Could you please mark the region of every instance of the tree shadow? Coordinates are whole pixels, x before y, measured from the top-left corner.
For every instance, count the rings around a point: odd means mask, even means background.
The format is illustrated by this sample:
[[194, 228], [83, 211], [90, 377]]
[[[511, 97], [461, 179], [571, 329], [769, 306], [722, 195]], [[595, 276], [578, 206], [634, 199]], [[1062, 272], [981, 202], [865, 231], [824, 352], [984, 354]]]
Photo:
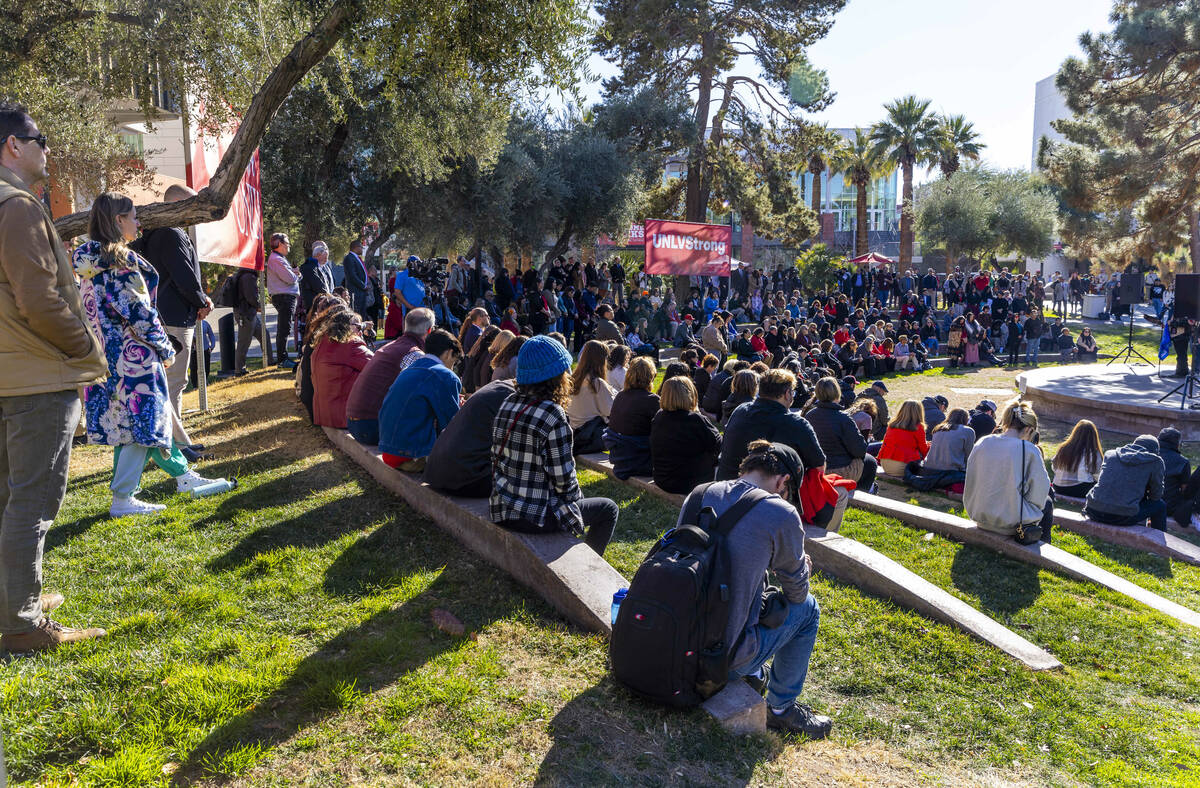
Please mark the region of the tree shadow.
[[[204, 778], [225, 752], [247, 745], [256, 745], [265, 751], [289, 739], [299, 731], [353, 705], [361, 695], [376, 692], [466, 640], [436, 630], [428, 615], [451, 582], [442, 575], [423, 591], [398, 606], [379, 613], [360, 624], [343, 631], [298, 664], [290, 677], [268, 696], [253, 704], [248, 710], [220, 725], [192, 750], [172, 780], [175, 785], [187, 785]], [[466, 622], [470, 629], [477, 629], [491, 622], [487, 620]]]
[[[355, 503], [354, 499], [341, 498], [306, 511], [301, 515], [283, 520], [254, 531], [247, 535], [227, 552], [209, 562], [206, 568], [213, 572], [229, 571], [249, 563], [259, 554], [287, 547], [306, 548], [318, 547], [335, 540], [348, 532], [361, 528], [363, 523], [346, 519], [344, 512]], [[217, 515], [205, 521], [210, 522], [223, 518]], [[356, 498], [366, 498], [366, 493], [360, 493]]]
[[[701, 710], [678, 711], [643, 702], [607, 677], [568, 702], [550, 722], [549, 729], [553, 744], [541, 762], [534, 784], [538, 786], [696, 784], [732, 786], [749, 784], [759, 763], [776, 758], [784, 748], [780, 739], [769, 735], [739, 736], [726, 732]], [[728, 758], [729, 752], [738, 752], [738, 758]]]
[[108, 510], [100, 513], [68, 522], [63, 522], [56, 520], [46, 535], [43, 551], [48, 552], [84, 534], [93, 526], [100, 522], [109, 519]]
[[987, 613], [1010, 616], [1034, 604], [1042, 592], [1038, 569], [1032, 565], [1003, 558], [993, 550], [977, 545], [962, 545], [956, 553], [951, 565], [951, 576], [954, 586], [962, 592], [978, 598], [982, 609]]

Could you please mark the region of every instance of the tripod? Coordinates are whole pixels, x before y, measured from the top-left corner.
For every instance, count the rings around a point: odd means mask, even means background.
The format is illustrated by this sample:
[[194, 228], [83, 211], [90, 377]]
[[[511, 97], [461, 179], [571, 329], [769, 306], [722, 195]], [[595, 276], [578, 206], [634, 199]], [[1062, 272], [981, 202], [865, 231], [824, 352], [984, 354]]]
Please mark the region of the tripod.
[[[1194, 336], [1190, 343], [1192, 350], [1192, 365], [1188, 374], [1180, 384], [1156, 401], [1160, 403], [1176, 394], [1180, 394], [1180, 410], [1183, 410], [1188, 400], [1200, 396], [1200, 377], [1196, 373], [1197, 347]], [[1198, 408], [1194, 404], [1193, 409]]]
[[1143, 363], [1150, 366], [1155, 366], [1148, 359], [1133, 347], [1132, 342], [1134, 314], [1131, 307], [1130, 312], [1129, 330], [1127, 342], [1127, 346], [1116, 354], [1106, 365], [1107, 366], [1124, 358], [1132, 367], [1134, 356]]

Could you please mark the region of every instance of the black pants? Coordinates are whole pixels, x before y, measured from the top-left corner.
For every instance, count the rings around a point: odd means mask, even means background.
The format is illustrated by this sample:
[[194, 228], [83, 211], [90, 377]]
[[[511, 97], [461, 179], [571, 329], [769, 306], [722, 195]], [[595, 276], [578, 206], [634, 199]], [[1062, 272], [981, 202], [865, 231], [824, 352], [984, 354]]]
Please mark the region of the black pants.
[[440, 487], [434, 488], [446, 495], [454, 497], [475, 498], [488, 498], [492, 490], [492, 478], [490, 474], [486, 476], [453, 489]]
[[[619, 514], [619, 507], [613, 500], [605, 498], [584, 498], [577, 503], [581, 514], [585, 531], [584, 542], [599, 555], [603, 554], [613, 535]], [[556, 523], [553, 529], [534, 524], [524, 520], [507, 520], [498, 524], [507, 529], [523, 533], [544, 533], [562, 530]]]
[[296, 295], [282, 294], [271, 295], [271, 301], [277, 313], [276, 348], [276, 358], [281, 363], [288, 359], [287, 346], [289, 335], [291, 334], [297, 299]]
[[1068, 486], [1054, 485], [1053, 488], [1056, 494], [1067, 497], [1080, 498], [1085, 498], [1095, 483], [1093, 482], [1084, 482]]
[[1175, 375], [1178, 377], [1185, 377], [1189, 374], [1188, 353], [1189, 334], [1185, 332], [1173, 338], [1172, 342], [1175, 352], [1177, 361]]

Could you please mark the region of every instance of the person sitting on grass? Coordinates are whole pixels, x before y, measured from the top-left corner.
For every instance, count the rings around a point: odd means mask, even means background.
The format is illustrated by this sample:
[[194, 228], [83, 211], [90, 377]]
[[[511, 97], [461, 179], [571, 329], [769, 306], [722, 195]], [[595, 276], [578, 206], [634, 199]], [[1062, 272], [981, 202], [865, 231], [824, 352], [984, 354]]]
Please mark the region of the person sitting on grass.
[[941, 489], [964, 483], [968, 459], [975, 444], [975, 433], [968, 424], [969, 414], [965, 409], [956, 408], [949, 411], [946, 420], [937, 425], [933, 431], [928, 454], [922, 463], [912, 463], [908, 466], [905, 480], [908, 485], [921, 490]]
[[339, 310], [349, 307], [332, 293], [320, 293], [314, 299], [313, 304], [306, 318], [296, 382], [299, 399], [309, 415], [310, 422], [313, 422], [313, 401], [315, 394], [312, 377], [312, 367], [313, 339], [321, 331], [323, 323]]
[[1148, 518], [1151, 528], [1166, 530], [1166, 505], [1163, 499], [1165, 468], [1157, 438], [1151, 435], [1141, 435], [1133, 442], [1106, 453], [1096, 483], [1088, 493], [1084, 511], [1089, 518], [1104, 524], [1120, 526], [1144, 525]]
[[738, 371], [733, 377], [730, 395], [722, 404], [721, 415], [721, 424], [726, 426], [734, 410], [740, 406], [754, 400], [758, 393], [759, 375], [749, 369]]
[[1098, 346], [1090, 328], [1085, 326], [1075, 344], [1075, 353], [1078, 360], [1082, 363], [1096, 363], [1098, 359]]
[[489, 500], [489, 518], [501, 527], [524, 533], [544, 533], [566, 531], [582, 538], [596, 553], [602, 555], [613, 534], [620, 512], [615, 502], [605, 498], [583, 498], [578, 483], [572, 451], [572, 429], [565, 410], [571, 396], [571, 356], [561, 344], [547, 336], [535, 336], [524, 343], [518, 355], [516, 390], [502, 405], [493, 423], [491, 454], [494, 484]]
[[408, 311], [403, 320], [403, 333], [375, 353], [354, 382], [346, 404], [347, 428], [356, 441], [365, 445], [377, 445], [379, 438], [378, 418], [380, 407], [392, 384], [403, 369], [418, 357], [408, 358], [413, 351], [424, 352], [424, 341], [435, 326], [434, 312], [426, 308], [416, 308]]
[[439, 434], [450, 422], [459, 410], [461, 399], [461, 382], [452, 370], [462, 353], [458, 339], [448, 332], [438, 328], [428, 336], [425, 343], [425, 352], [397, 376], [384, 399], [379, 416], [379, 445], [385, 464], [406, 472], [419, 472], [425, 469], [426, 460]]
[[878, 465], [876, 459], [867, 452], [867, 443], [859, 431], [853, 419], [845, 413], [840, 402], [841, 391], [838, 382], [830, 377], [824, 377], [816, 382], [813, 406], [805, 415], [816, 435], [821, 448], [825, 455], [828, 472], [856, 482], [857, 488], [867, 492], [873, 492]]
[[750, 403], [734, 410], [724, 432], [717, 474], [718, 479], [734, 479], [742, 460], [746, 457], [749, 444], [753, 441], [770, 437], [793, 448], [803, 460], [803, 470], [819, 469], [824, 473], [826, 459], [811, 425], [800, 413], [789, 410], [794, 401], [797, 382], [794, 374], [786, 370], [776, 369], [768, 372], [760, 378], [757, 397]]
[[[795, 489], [806, 468], [801, 456], [788, 445], [757, 439], [745, 447], [735, 478], [695, 489], [690, 495], [702, 495], [702, 504], [719, 517], [751, 489], [758, 488], [774, 495], [755, 504], [733, 527], [725, 544], [731, 569], [728, 618], [724, 641], [729, 644], [730, 681], [741, 678], [766, 698], [768, 728], [820, 740], [831, 732], [832, 720], [799, 703], [819, 625], [820, 607], [810, 592], [811, 561], [804, 552], [804, 527], [799, 513], [789, 500], [795, 498]], [[781, 590], [768, 589], [766, 582], [768, 570], [776, 577]], [[774, 385], [775, 370], [766, 377]], [[764, 596], [774, 603], [763, 604]]]
[[717, 457], [721, 444], [721, 435], [716, 426], [697, 411], [697, 391], [689, 378], [682, 376], [663, 381], [659, 394], [661, 410], [652, 418], [650, 437], [650, 451], [653, 479], [660, 488], [672, 494], [686, 494], [700, 484], [713, 479]]
[[1015, 400], [1006, 405], [1001, 413], [998, 433], [984, 437], [975, 446], [968, 460], [964, 492], [964, 505], [969, 517], [983, 529], [1011, 537], [1023, 544], [1033, 544], [1040, 540], [1050, 544], [1054, 505], [1050, 481], [1038, 442], [1038, 419], [1031, 405]]
[[635, 476], [648, 476], [652, 474], [650, 437], [652, 420], [659, 410], [660, 398], [650, 390], [657, 372], [654, 362], [647, 357], [641, 356], [633, 360], [624, 379], [625, 387], [614, 399], [607, 426], [603, 434], [604, 444], [612, 461], [615, 475], [622, 480]]
[[1053, 488], [1057, 495], [1078, 498], [1085, 498], [1094, 485], [1101, 468], [1104, 454], [1096, 424], [1084, 418], [1074, 426], [1068, 438], [1060, 447], [1052, 463], [1052, 467], [1054, 471]]
[[921, 404], [911, 399], [903, 402], [896, 415], [889, 423], [877, 456], [880, 464], [888, 475], [903, 479], [909, 463], [923, 461], [929, 450]]

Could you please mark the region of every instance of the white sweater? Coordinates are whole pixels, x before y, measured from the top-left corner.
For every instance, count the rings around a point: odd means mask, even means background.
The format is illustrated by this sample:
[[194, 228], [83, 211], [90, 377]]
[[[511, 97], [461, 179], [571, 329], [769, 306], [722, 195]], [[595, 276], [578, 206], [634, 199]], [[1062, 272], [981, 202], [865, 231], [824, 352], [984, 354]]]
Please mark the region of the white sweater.
[[[1040, 449], [1032, 443], [1003, 435], [991, 435], [983, 438], [975, 446], [968, 459], [964, 494], [964, 504], [970, 518], [982, 528], [1007, 535], [1015, 534], [1017, 525], [1040, 521], [1050, 490], [1050, 481]], [[1021, 484], [1024, 476], [1025, 487], [1022, 495]], [[1024, 473], [1022, 469], [1022, 454], [1024, 454]]]
[[1053, 484], [1057, 486], [1068, 487], [1083, 483], [1094, 483], [1096, 480], [1095, 475], [1089, 471], [1086, 462], [1086, 458], [1081, 458], [1075, 471], [1066, 471], [1056, 468]]

